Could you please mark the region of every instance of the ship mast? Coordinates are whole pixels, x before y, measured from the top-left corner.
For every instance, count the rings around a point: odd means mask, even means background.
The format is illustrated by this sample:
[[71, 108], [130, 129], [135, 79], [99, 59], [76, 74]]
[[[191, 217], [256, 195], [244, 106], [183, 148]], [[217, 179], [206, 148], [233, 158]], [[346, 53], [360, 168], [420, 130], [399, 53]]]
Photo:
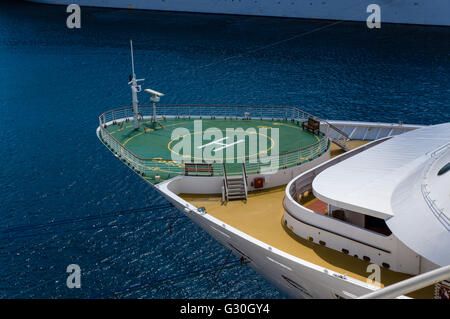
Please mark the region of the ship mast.
[[139, 129], [140, 124], [139, 123], [139, 109], [138, 104], [139, 102], [137, 98], [137, 93], [141, 92], [141, 86], [136, 83], [145, 79], [136, 79], [134, 64], [133, 44], [132, 39], [130, 39], [131, 57], [132, 71], [132, 75], [130, 76], [130, 80], [127, 84], [131, 85], [132, 97], [133, 112], [134, 128], [135, 130]]

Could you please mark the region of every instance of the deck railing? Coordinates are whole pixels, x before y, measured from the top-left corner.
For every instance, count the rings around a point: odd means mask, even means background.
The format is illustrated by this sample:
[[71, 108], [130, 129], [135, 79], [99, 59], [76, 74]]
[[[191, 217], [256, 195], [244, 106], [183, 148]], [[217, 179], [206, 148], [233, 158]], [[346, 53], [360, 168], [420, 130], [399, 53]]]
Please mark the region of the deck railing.
[[[283, 106], [236, 106], [214, 105], [158, 105], [158, 116], [181, 118], [203, 118], [262, 119], [293, 121], [305, 121], [310, 117], [320, 120], [316, 117], [295, 107]], [[139, 157], [117, 140], [107, 129], [108, 125], [125, 121], [132, 121], [133, 115], [133, 107], [123, 107], [105, 112], [99, 116], [99, 133], [102, 140], [116, 156], [142, 176], [151, 176], [165, 174], [169, 176], [184, 175], [184, 162], [176, 162], [171, 159], [156, 158], [148, 159]], [[329, 149], [329, 139], [325, 137], [312, 145], [276, 155], [267, 155], [263, 160], [257, 159], [256, 163], [246, 162], [247, 174], [265, 173], [298, 165], [311, 160], [321, 155]], [[152, 114], [152, 106], [140, 106], [139, 111], [143, 118], [150, 118]], [[214, 175], [223, 175], [223, 164], [213, 162]], [[278, 163], [274, 167], [264, 163]], [[227, 174], [232, 175], [234, 171]]]
[[445, 210], [438, 207], [435, 200], [431, 197], [431, 193], [429, 189], [430, 182], [429, 181], [429, 173], [432, 166], [439, 160], [444, 159], [443, 156], [448, 152], [450, 152], [450, 141], [435, 150], [427, 153], [431, 159], [427, 165], [424, 171], [422, 178], [421, 188], [421, 192], [425, 202], [436, 218], [443, 226], [447, 231], [450, 231], [450, 216]]

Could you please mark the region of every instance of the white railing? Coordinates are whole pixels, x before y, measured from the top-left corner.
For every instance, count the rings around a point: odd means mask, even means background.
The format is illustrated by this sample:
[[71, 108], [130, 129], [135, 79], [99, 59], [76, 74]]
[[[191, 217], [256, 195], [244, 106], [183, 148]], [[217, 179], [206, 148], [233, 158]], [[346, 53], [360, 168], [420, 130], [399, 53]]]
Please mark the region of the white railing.
[[[243, 119], [248, 117], [254, 119], [263, 119], [293, 121], [304, 121], [314, 116], [295, 107], [281, 106], [236, 106], [214, 105], [159, 105], [158, 114], [163, 117], [180, 118], [200, 118], [207, 117], [216, 118]], [[109, 125], [132, 120], [133, 112], [132, 107], [124, 107], [105, 112], [99, 116], [99, 122], [100, 136], [102, 140], [116, 156], [133, 169], [140, 175], [147, 176], [164, 173], [170, 176], [184, 175], [184, 164], [189, 161], [176, 162], [171, 159], [149, 159], [141, 158], [128, 149], [114, 137], [107, 129]], [[277, 155], [270, 155], [256, 159], [255, 163], [251, 161], [246, 162], [247, 174], [265, 173], [300, 165], [324, 154], [329, 149], [329, 141], [327, 137], [323, 137], [320, 141], [306, 147]], [[152, 116], [152, 106], [139, 106], [141, 117], [146, 118]], [[214, 175], [223, 175], [223, 164], [214, 162], [213, 164]], [[231, 175], [241, 174], [241, 170], [227, 172]]]
[[[368, 122], [342, 121], [334, 120], [332, 121], [328, 121], [332, 124], [342, 132], [347, 133], [348, 138], [352, 140], [375, 140], [386, 137], [398, 135], [410, 131], [423, 127], [423, 125], [415, 125], [396, 123], [398, 124], [390, 123]], [[331, 139], [340, 137], [334, 135], [337, 133], [330, 131], [328, 135]]]
[[450, 218], [445, 211], [437, 206], [436, 201], [431, 198], [428, 188], [429, 183], [428, 179], [430, 170], [437, 160], [440, 160], [442, 156], [446, 154], [446, 152], [450, 151], [450, 142], [445, 144], [437, 149], [431, 152], [427, 153], [431, 158], [424, 172], [422, 179], [421, 188], [421, 192], [425, 202], [437, 219], [443, 226], [447, 231], [450, 231]]

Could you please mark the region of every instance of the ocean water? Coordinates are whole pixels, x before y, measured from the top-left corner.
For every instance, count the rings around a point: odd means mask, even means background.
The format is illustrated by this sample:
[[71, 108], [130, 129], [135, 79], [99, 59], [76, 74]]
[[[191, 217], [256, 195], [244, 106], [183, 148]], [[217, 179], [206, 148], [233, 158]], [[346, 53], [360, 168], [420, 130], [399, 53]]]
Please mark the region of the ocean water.
[[[100, 9], [82, 8], [82, 29], [67, 30], [65, 7], [39, 5], [14, 1], [0, 3], [0, 204], [0, 298], [286, 298], [250, 267], [237, 265], [235, 256], [229, 257], [226, 268], [218, 272], [229, 252], [206, 233], [175, 210], [147, 184], [111, 155], [96, 137], [97, 116], [106, 110], [130, 104], [130, 90], [127, 84], [130, 67], [128, 39], [134, 38], [137, 77], [146, 79], [143, 85], [165, 93], [163, 103], [195, 103], [267, 105], [293, 105], [327, 119], [433, 124], [450, 121], [450, 28], [382, 24], [381, 30], [370, 30], [360, 23], [345, 22], [304, 36], [296, 36], [331, 23], [321, 21]], [[81, 289], [68, 289], [66, 268], [70, 263], [81, 266]], [[141, 95], [140, 100], [145, 104], [148, 97]]]

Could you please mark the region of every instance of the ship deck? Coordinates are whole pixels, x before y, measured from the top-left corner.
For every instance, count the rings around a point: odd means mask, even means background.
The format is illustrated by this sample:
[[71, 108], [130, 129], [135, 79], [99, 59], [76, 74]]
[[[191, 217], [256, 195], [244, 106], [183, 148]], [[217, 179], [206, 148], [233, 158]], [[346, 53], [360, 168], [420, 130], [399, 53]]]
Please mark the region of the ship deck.
[[[261, 158], [273, 156], [280, 154], [293, 154], [287, 156], [287, 162], [281, 155], [278, 167], [284, 168], [298, 165], [301, 161], [307, 161], [322, 154], [324, 150], [322, 143], [324, 137], [321, 133], [313, 134], [303, 130], [299, 121], [260, 119], [215, 119], [210, 117], [206, 118], [168, 118], [158, 119], [161, 125], [154, 125], [148, 117], [142, 121], [139, 129], [135, 130], [132, 121], [115, 122], [107, 126], [106, 130], [122, 145], [125, 150], [130, 151], [133, 155], [118, 153], [128, 162], [139, 161], [146, 170], [144, 178], [154, 183], [155, 175], [159, 175], [159, 180], [163, 181], [177, 175], [184, 174], [183, 162], [190, 162], [209, 163], [213, 161], [226, 163], [227, 175], [242, 174], [242, 161], [248, 166], [247, 174], [258, 173], [259, 166], [251, 163], [261, 162]], [[301, 155], [293, 160], [294, 152]], [[242, 129], [244, 135], [240, 135], [238, 129]], [[305, 150], [304, 155], [297, 150]]]
[[[284, 226], [283, 220], [284, 210], [282, 203], [285, 193], [285, 185], [274, 188], [249, 193], [247, 202], [241, 201], [230, 201], [226, 205], [222, 205], [220, 196], [210, 195], [182, 194], [178, 195], [197, 207], [205, 207], [207, 213], [217, 218], [227, 224], [251, 236], [293, 256], [297, 257], [320, 266], [356, 279], [365, 282], [368, 275], [366, 271], [369, 263], [326, 247], [305, 240], [297, 236]], [[381, 286], [387, 286], [412, 276], [381, 268]], [[426, 287], [407, 296], [415, 298], [433, 298], [433, 287]], [[335, 156], [343, 152], [332, 144], [331, 154]], [[352, 141], [350, 146], [356, 147], [366, 142], [360, 141]]]

